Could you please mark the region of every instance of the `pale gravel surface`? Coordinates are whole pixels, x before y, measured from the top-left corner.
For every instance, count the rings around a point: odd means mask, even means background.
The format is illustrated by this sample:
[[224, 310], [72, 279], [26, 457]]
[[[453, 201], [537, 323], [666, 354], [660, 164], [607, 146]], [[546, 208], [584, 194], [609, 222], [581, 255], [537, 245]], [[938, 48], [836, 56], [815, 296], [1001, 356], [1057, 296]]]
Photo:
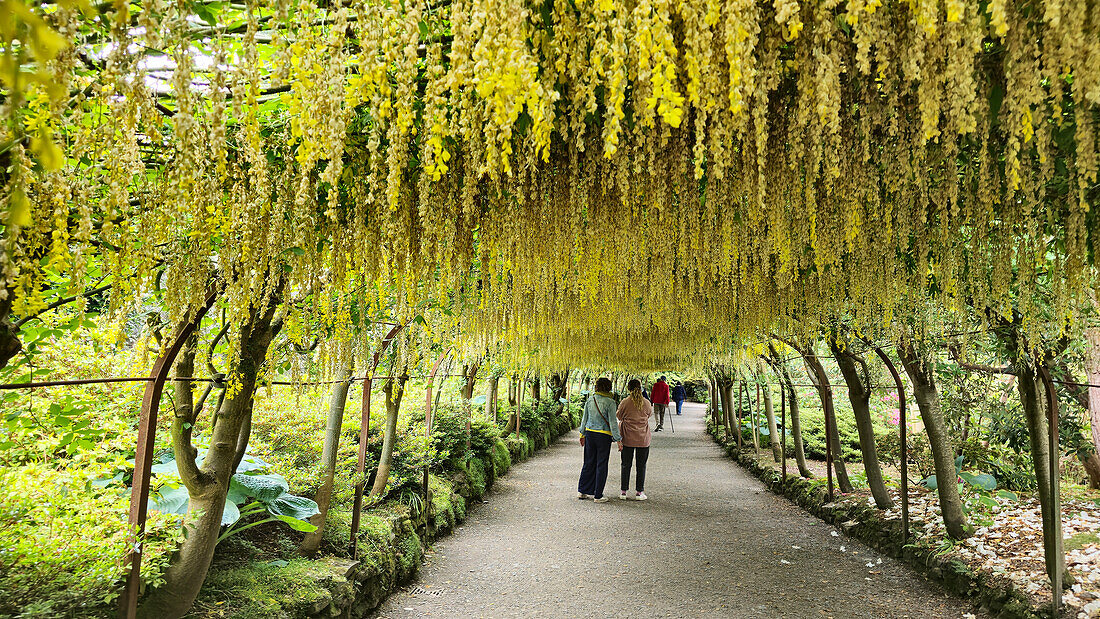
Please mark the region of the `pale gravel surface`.
[[430, 617], [832, 617], [962, 617], [968, 612], [984, 618], [964, 600], [948, 595], [905, 566], [858, 543], [774, 494], [728, 459], [703, 431], [703, 406], [685, 404], [683, 417], [674, 417], [676, 432], [655, 433], [649, 465], [645, 502], [618, 500], [619, 454], [612, 453], [608, 489], [613, 501], [602, 505], [575, 499], [581, 452], [574, 432], [499, 479], [486, 504], [473, 506], [467, 523], [436, 544], [417, 581], [390, 596], [374, 616], [381, 618]]

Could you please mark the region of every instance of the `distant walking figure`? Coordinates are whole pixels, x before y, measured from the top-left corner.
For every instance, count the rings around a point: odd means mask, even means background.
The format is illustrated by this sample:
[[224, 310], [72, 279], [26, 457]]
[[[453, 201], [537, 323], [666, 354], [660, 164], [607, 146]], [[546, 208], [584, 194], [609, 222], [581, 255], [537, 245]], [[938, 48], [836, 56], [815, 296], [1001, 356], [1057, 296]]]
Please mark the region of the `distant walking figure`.
[[608, 498], [603, 494], [608, 473], [608, 464], [612, 441], [616, 442], [620, 451], [623, 449], [618, 424], [610, 421], [616, 410], [616, 403], [611, 394], [612, 385], [609, 379], [602, 377], [596, 380], [595, 391], [584, 404], [582, 419], [579, 427], [580, 437], [579, 441], [584, 450], [584, 460], [578, 485], [578, 499], [594, 498], [597, 503], [607, 502]]
[[682, 383], [678, 382], [673, 389], [671, 395], [672, 399], [676, 404], [676, 414], [681, 416], [683, 403], [686, 398], [686, 391]]
[[619, 421], [623, 447], [621, 453], [621, 490], [620, 499], [627, 499], [632, 464], [636, 461], [637, 468], [635, 490], [637, 500], [647, 500], [644, 489], [647, 462], [650, 448], [651, 434], [648, 420], [652, 414], [652, 406], [642, 395], [641, 382], [634, 378], [628, 384], [629, 397], [623, 399], [618, 408], [616, 416]]
[[653, 385], [651, 392], [651, 399], [657, 422], [656, 427], [654, 431], [661, 431], [663, 427], [665, 413], [670, 402], [670, 391], [665, 376], [661, 376], [657, 382]]

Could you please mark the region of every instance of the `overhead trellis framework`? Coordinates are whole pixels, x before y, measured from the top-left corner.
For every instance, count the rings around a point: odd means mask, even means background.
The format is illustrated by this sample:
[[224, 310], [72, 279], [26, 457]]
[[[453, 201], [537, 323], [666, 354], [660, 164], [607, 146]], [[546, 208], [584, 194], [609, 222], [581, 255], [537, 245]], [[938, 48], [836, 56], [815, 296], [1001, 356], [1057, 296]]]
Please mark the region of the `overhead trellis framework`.
[[705, 357], [773, 329], [810, 332], [839, 315], [865, 331], [890, 331], [891, 318], [927, 304], [994, 315], [1017, 312], [1029, 333], [1071, 324], [1094, 284], [1100, 89], [1100, 7], [1086, 0], [849, 2], [453, 0], [445, 4], [364, 2], [109, 2], [92, 5], [67, 0], [57, 4], [4, 3], [4, 114], [3, 281], [16, 315], [36, 310], [45, 278], [62, 272], [80, 285], [88, 254], [97, 253], [120, 281], [116, 304], [158, 286], [177, 314], [196, 304], [214, 276], [223, 281], [231, 319], [285, 283], [285, 296], [314, 299], [288, 309], [288, 331], [304, 331], [307, 314], [349, 327], [384, 302], [382, 281], [399, 289], [400, 304], [442, 307], [433, 335], [475, 350], [503, 342], [537, 365], [561, 365], [573, 361], [648, 367]]

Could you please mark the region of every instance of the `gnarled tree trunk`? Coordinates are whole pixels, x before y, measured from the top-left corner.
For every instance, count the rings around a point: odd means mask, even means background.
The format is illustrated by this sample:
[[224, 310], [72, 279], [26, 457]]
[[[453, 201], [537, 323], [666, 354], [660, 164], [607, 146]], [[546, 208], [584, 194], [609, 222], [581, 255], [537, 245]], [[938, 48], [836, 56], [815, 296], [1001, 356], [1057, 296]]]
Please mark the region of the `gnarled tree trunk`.
[[848, 387], [848, 392], [857, 427], [864, 467], [870, 490], [877, 506], [881, 509], [889, 509], [894, 505], [888, 493], [883, 479], [875, 442], [874, 428], [870, 413], [869, 403], [871, 395], [870, 373], [866, 361], [840, 346], [834, 341], [829, 344]]
[[954, 462], [954, 453], [943, 416], [930, 360], [917, 353], [911, 342], [897, 345], [898, 355], [913, 385], [915, 399], [928, 436], [933, 457], [937, 480], [937, 488], [942, 516], [948, 533], [953, 539], [963, 539], [973, 534], [967, 521], [962, 505]]
[[[249, 426], [257, 378], [271, 341], [278, 329], [273, 323], [278, 299], [270, 299], [262, 308], [252, 307], [248, 321], [239, 331], [240, 349], [230, 371], [234, 386], [218, 407], [209, 447], [200, 468], [196, 463], [196, 451], [191, 439], [198, 411], [192, 405], [191, 385], [184, 381], [176, 382], [176, 405], [172, 428], [173, 448], [181, 479], [189, 491], [190, 501], [184, 525], [188, 532], [165, 575], [165, 583], [149, 595], [139, 609], [139, 616], [156, 618], [181, 616], [189, 610], [206, 576], [220, 532], [222, 515], [231, 478], [243, 453], [240, 444], [242, 433]], [[192, 376], [195, 354], [193, 344], [177, 365], [177, 376]], [[274, 294], [282, 292], [280, 285]]]

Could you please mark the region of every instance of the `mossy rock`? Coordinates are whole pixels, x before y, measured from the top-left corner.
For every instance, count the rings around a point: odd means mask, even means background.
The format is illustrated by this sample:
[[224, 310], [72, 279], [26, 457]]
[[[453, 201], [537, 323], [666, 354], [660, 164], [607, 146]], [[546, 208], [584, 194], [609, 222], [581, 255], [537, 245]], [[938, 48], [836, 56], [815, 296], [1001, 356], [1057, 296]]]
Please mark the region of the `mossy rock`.
[[479, 498], [483, 496], [487, 490], [490, 483], [487, 472], [487, 468], [491, 470], [491, 465], [487, 467], [486, 462], [479, 458], [472, 458], [466, 462], [465, 477], [468, 483], [468, 491], [465, 492], [459, 491], [459, 494], [466, 497]]
[[355, 590], [345, 577], [350, 562], [326, 556], [318, 561], [298, 558], [287, 561], [269, 561], [213, 570], [208, 574], [194, 609], [200, 612], [205, 608], [218, 609], [230, 613], [222, 616], [238, 619], [281, 617], [307, 617], [325, 611], [335, 601], [349, 605]]
[[396, 546], [397, 552], [397, 568], [395, 585], [407, 582], [418, 570], [423, 557], [423, 549], [420, 536], [414, 532], [410, 532], [399, 540]]
[[495, 477], [500, 477], [509, 470], [512, 463], [512, 459], [508, 445], [502, 439], [497, 439], [494, 443], [491, 457]]

